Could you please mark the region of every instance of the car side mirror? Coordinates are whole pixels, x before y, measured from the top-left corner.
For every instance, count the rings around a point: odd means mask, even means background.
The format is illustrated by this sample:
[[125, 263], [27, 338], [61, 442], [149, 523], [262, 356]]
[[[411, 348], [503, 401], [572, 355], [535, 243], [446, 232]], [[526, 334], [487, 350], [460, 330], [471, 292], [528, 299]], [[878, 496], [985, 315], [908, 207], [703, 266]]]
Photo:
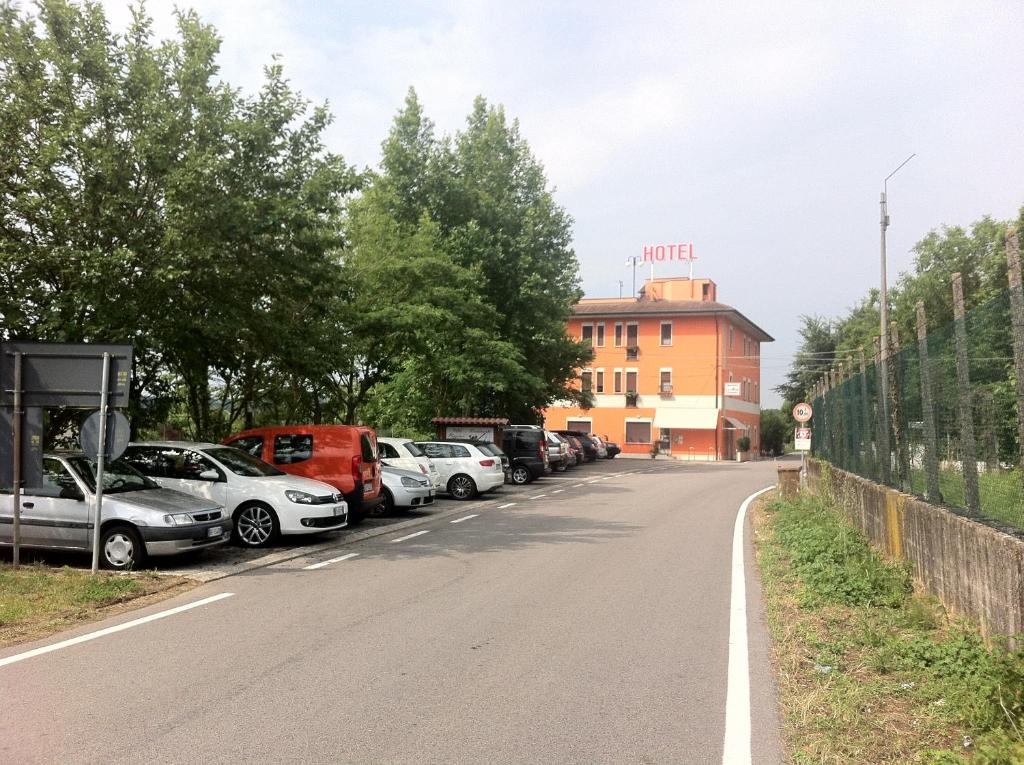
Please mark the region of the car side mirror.
[[219, 473], [215, 470], [210, 469], [202, 472], [198, 476], [200, 480], [213, 481], [219, 481], [220, 477]]
[[390, 464], [386, 461], [382, 459], [381, 461], [380, 459], [380, 465], [383, 466], [390, 466]]
[[80, 501], [85, 501], [84, 493], [76, 487], [72, 486], [63, 486], [58, 494], [59, 498]]

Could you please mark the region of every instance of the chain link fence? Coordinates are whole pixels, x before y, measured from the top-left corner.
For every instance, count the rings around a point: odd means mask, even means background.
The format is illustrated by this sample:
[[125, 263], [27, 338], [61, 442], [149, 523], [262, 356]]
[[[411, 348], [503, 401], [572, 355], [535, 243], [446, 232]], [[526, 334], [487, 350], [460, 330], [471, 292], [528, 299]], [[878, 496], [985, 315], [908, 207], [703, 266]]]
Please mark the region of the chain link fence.
[[888, 356], [883, 361], [877, 348], [873, 359], [852, 359], [837, 367], [813, 391], [815, 454], [840, 468], [967, 514], [1024, 531], [1024, 379], [1024, 295], [1021, 291], [1019, 260], [1014, 236], [1010, 256], [1010, 290], [965, 313], [959, 274], [954, 275], [950, 295], [954, 304], [954, 320], [942, 328], [926, 333], [927, 319], [922, 303], [917, 304], [917, 336], [903, 339], [893, 332]]

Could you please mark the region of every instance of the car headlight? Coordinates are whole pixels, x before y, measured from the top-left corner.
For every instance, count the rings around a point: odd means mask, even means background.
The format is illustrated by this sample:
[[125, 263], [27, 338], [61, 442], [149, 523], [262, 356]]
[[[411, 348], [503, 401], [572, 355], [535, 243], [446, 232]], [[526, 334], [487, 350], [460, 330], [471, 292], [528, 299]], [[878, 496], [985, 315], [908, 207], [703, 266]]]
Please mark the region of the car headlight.
[[402, 476], [401, 481], [402, 485], [406, 487], [411, 487], [413, 488], [421, 486], [422, 484], [420, 480], [408, 477]]
[[286, 490], [285, 494], [288, 499], [293, 502], [303, 504], [313, 504], [316, 498], [313, 495], [306, 492], [293, 490]]
[[195, 522], [194, 518], [188, 513], [178, 513], [176, 514], [169, 514], [164, 516], [163, 519], [166, 524], [172, 526], [182, 526], [193, 525]]

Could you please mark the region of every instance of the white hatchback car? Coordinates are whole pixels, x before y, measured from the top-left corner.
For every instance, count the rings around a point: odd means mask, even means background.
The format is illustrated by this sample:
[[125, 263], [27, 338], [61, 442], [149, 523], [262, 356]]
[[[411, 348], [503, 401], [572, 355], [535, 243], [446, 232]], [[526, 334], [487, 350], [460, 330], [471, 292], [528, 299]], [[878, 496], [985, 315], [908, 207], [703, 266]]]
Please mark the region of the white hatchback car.
[[380, 459], [385, 460], [387, 465], [420, 473], [428, 477], [435, 491], [439, 491], [441, 487], [441, 477], [433, 462], [415, 443], [408, 439], [377, 436], [377, 442]]
[[484, 452], [474, 444], [465, 442], [429, 441], [416, 443], [433, 461], [440, 475], [442, 484], [453, 498], [460, 500], [472, 499], [476, 495], [504, 485], [505, 475], [500, 458]]
[[307, 535], [343, 528], [347, 525], [348, 507], [341, 494], [329, 484], [288, 474], [234, 447], [205, 443], [177, 442], [146, 442], [130, 444], [123, 455], [123, 460], [161, 486], [211, 500], [223, 506], [233, 520], [236, 540], [245, 547], [259, 547], [267, 545], [279, 535]]

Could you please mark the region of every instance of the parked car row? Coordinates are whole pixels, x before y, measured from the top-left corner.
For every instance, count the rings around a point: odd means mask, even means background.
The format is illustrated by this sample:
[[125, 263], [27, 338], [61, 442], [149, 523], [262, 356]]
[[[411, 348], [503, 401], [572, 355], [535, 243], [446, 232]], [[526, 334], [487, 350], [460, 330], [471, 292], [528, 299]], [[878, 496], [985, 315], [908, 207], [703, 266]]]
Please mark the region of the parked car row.
[[[372, 428], [359, 426], [311, 425], [252, 429], [233, 435], [222, 444], [175, 441], [132, 442], [119, 459], [109, 462], [104, 469], [100, 556], [103, 567], [118, 570], [140, 567], [149, 556], [171, 555], [221, 545], [231, 539], [243, 547], [261, 548], [282, 537], [318, 534], [356, 524], [367, 516], [432, 505], [437, 494], [444, 491], [456, 500], [467, 500], [509, 482], [519, 484], [601, 457], [614, 457], [618, 448], [590, 435], [567, 431], [555, 433], [533, 426], [513, 426], [505, 431], [501, 447], [491, 442], [464, 440], [415, 441], [398, 438], [378, 438]], [[45, 454], [42, 487], [23, 487], [21, 503], [21, 541], [25, 547], [89, 551], [92, 545], [92, 515], [97, 495], [97, 465], [80, 452]], [[0, 545], [11, 545], [13, 515], [10, 502], [0, 502]]]

